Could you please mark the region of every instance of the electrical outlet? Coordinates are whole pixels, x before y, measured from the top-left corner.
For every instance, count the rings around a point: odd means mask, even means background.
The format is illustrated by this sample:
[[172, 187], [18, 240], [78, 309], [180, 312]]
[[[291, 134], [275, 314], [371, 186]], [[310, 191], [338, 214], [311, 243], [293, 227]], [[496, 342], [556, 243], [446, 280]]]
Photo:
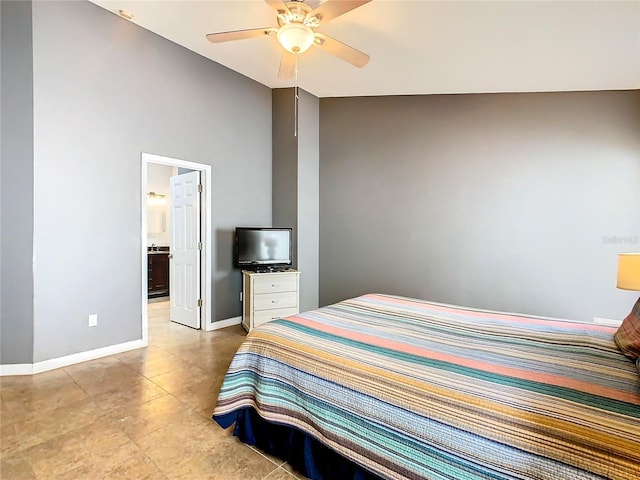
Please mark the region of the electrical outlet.
[[96, 314], [90, 314], [88, 320], [88, 326], [91, 327], [97, 326], [98, 320], [98, 315]]

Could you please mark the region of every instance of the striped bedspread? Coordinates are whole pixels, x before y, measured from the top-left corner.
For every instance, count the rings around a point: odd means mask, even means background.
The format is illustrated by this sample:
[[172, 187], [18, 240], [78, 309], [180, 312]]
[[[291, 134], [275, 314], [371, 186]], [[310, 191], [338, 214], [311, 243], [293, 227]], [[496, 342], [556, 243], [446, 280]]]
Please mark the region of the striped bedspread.
[[475, 310], [386, 295], [371, 294], [265, 324], [251, 333], [236, 354], [223, 383], [214, 415], [215, 419], [241, 408], [252, 407], [266, 420], [295, 427], [385, 479], [597, 479], [640, 480], [640, 379], [633, 363], [619, 352], [613, 340], [614, 327]]

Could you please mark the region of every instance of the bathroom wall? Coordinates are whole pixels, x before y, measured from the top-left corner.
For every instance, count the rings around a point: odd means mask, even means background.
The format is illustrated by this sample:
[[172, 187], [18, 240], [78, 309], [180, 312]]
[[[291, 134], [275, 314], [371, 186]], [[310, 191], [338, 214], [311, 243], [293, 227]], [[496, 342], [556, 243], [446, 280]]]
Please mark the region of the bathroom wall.
[[[171, 176], [175, 175], [176, 168], [171, 166], [150, 163], [147, 167], [147, 193], [153, 192], [159, 195], [164, 195], [164, 198], [155, 200], [149, 196], [147, 198], [147, 246], [155, 245], [158, 246], [169, 246], [170, 242], [169, 232], [170, 224], [170, 203], [169, 180]], [[158, 200], [163, 200], [165, 204], [160, 204]]]

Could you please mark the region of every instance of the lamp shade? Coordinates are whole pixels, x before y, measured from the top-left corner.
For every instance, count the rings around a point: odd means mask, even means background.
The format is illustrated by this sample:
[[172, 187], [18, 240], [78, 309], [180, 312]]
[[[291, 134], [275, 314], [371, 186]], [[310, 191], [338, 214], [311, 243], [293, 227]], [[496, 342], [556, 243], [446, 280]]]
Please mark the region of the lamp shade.
[[277, 31], [277, 39], [285, 49], [292, 53], [302, 53], [308, 49], [314, 42], [314, 35], [312, 29], [301, 23], [294, 22], [289, 24], [284, 25]]
[[640, 291], [640, 253], [619, 253], [618, 264], [617, 287], [621, 289], [630, 290], [635, 290]]

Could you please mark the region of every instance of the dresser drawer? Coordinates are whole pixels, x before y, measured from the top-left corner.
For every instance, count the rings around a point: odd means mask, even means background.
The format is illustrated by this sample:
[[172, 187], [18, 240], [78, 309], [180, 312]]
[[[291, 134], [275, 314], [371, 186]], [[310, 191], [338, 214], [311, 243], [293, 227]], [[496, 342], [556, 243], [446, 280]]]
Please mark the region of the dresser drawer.
[[274, 293], [255, 295], [253, 301], [253, 307], [255, 311], [271, 309], [296, 308], [298, 307], [297, 302], [297, 292], [286, 292], [284, 293]]
[[254, 315], [253, 320], [254, 328], [269, 321], [293, 315], [298, 313], [298, 308], [284, 308], [282, 309], [277, 309], [265, 311], [258, 312]]
[[297, 275], [295, 274], [288, 275], [282, 274], [276, 275], [267, 275], [255, 278], [253, 282], [253, 290], [255, 295], [262, 294], [284, 292], [293, 292], [297, 291]]

